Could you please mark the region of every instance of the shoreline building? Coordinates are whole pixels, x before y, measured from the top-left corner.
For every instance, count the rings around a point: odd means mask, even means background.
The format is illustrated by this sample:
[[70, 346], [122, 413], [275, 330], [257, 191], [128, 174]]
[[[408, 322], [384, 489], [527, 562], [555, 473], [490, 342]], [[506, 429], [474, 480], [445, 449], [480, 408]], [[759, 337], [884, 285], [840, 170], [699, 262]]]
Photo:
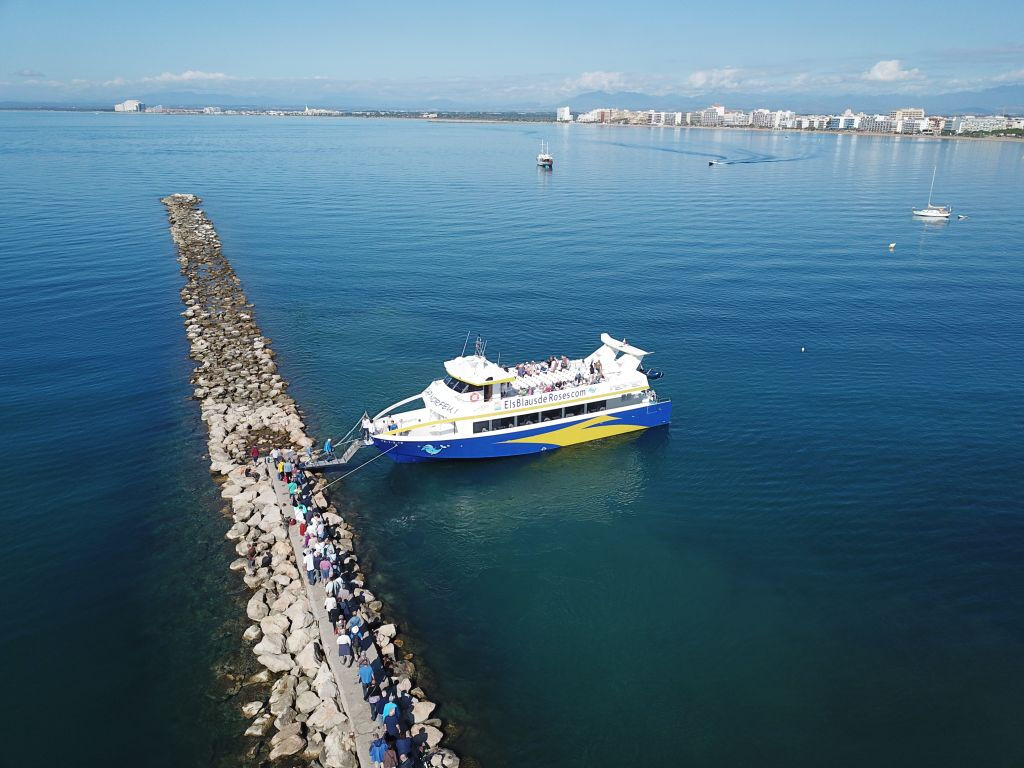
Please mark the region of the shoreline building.
[[897, 122], [902, 121], [919, 121], [925, 119], [925, 112], [923, 108], [906, 107], [899, 109], [893, 110], [889, 112], [889, 117]]
[[558, 107], [556, 111], [556, 122], [572, 122], [573, 119], [569, 105], [564, 107]]
[[138, 100], [133, 99], [129, 99], [114, 105], [114, 112], [128, 112], [133, 113], [144, 112], [146, 108], [144, 103]]
[[962, 134], [966, 132], [985, 132], [1008, 129], [1009, 121], [1005, 116], [997, 115], [984, 116], [964, 115], [955, 117], [952, 123], [952, 131], [956, 134]]

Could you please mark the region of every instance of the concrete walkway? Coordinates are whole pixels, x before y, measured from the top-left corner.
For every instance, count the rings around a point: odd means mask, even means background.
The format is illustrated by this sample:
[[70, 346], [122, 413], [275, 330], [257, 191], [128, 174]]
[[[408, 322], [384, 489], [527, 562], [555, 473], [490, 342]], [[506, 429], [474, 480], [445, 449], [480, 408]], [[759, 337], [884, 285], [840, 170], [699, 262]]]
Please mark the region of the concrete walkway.
[[[357, 755], [362, 768], [372, 768], [368, 750], [379, 725], [370, 719], [370, 705], [364, 701], [356, 663], [350, 668], [345, 667], [338, 656], [336, 638], [324, 606], [326, 596], [322, 583], [310, 586], [304, 569], [302, 556], [303, 542], [298, 532], [298, 525], [288, 526], [290, 540], [294, 549], [297, 567], [304, 582], [314, 618], [320, 630], [320, 639], [326, 659], [333, 673], [339, 692], [340, 703], [356, 737]], [[291, 504], [286, 485], [272, 474], [271, 479], [280, 509], [290, 517]], [[379, 673], [382, 668], [375, 641], [363, 654]], [[374, 634], [367, 625], [371, 640]]]

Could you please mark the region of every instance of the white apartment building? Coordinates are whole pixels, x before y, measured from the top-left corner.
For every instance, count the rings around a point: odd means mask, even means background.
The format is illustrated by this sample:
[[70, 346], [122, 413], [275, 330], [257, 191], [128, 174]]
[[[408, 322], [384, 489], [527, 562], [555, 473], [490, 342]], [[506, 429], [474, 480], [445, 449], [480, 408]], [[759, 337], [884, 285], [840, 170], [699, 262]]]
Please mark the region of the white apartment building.
[[129, 99], [125, 101], [114, 105], [114, 112], [145, 112], [145, 104], [138, 100], [133, 99]]
[[978, 132], [1002, 130], [1006, 129], [1009, 124], [1008, 119], [1004, 116], [993, 115], [989, 116], [981, 116], [966, 115], [955, 117], [953, 121], [952, 129], [955, 134], [961, 134], [967, 132]]
[[906, 107], [900, 109], [894, 110], [889, 113], [889, 117], [896, 121], [923, 120], [925, 117], [925, 112], [923, 108]]
[[774, 116], [771, 110], [760, 108], [754, 110], [751, 114], [751, 123], [753, 127], [762, 128], [774, 128]]
[[725, 108], [721, 105], [713, 105], [699, 113], [699, 125], [706, 127], [716, 127], [724, 125]]
[[572, 117], [571, 111], [569, 106], [556, 108], [556, 122], [572, 122], [573, 118]]
[[877, 114], [872, 116], [866, 116], [861, 124], [861, 129], [869, 133], [892, 133], [896, 131], [897, 127], [897, 121], [889, 116]]
[[855, 115], [851, 109], [846, 109], [842, 115], [834, 115], [829, 117], [827, 128], [830, 130], [857, 130], [860, 128], [863, 115]]
[[722, 125], [728, 127], [747, 127], [751, 125], [751, 116], [749, 113], [732, 111], [734, 112], [726, 112], [722, 117]]

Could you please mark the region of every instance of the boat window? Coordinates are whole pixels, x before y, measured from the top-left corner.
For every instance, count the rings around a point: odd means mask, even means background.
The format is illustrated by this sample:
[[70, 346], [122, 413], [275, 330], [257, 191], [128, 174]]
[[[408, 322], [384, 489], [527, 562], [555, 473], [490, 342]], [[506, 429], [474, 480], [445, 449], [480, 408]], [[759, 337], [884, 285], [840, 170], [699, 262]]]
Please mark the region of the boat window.
[[473, 434], [481, 433], [489, 431], [489, 421], [482, 421], [478, 422], [474, 422], [473, 427]]
[[517, 426], [532, 424], [536, 424], [538, 420], [538, 413], [528, 413], [518, 416], [516, 420]]
[[542, 412], [542, 421], [548, 421], [560, 419], [562, 416], [562, 409], [558, 408], [560, 409], [555, 409]]
[[491, 430], [498, 430], [510, 428], [515, 425], [515, 417], [506, 417], [504, 418], [492, 420], [491, 425]]
[[587, 403], [587, 412], [590, 413], [606, 410], [606, 401], [596, 401]]
[[484, 387], [477, 385], [472, 385], [454, 378], [450, 376], [446, 376], [444, 380], [445, 385], [457, 393], [476, 392], [482, 391]]
[[567, 406], [565, 409], [565, 416], [567, 417], [580, 415], [584, 413], [585, 408], [585, 404], [577, 404], [579, 405]]

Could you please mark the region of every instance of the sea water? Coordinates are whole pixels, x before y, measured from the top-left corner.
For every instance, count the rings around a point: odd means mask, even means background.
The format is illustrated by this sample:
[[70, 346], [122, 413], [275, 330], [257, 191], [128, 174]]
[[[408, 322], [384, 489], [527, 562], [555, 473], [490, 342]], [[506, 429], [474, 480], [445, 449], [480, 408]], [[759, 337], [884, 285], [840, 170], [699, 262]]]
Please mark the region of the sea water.
[[[206, 471], [204, 432], [190, 393], [178, 274], [160, 195], [199, 193], [314, 433], [339, 438], [358, 417], [422, 390], [477, 332], [502, 363], [593, 352], [603, 331], [655, 352], [648, 363], [666, 372], [656, 390], [675, 404], [671, 426], [527, 458], [398, 466], [382, 458], [339, 484], [337, 497], [356, 523], [373, 585], [400, 623], [459, 751], [486, 766], [643, 765], [1012, 765], [1024, 760], [1024, 585], [1020, 565], [1024, 542], [1024, 232], [1024, 147], [1019, 143], [819, 134], [385, 120], [89, 114], [0, 113], [0, 160], [4, 427], [8, 488], [2, 541], [6, 757], [14, 765], [44, 756], [66, 764], [227, 765], [242, 759], [244, 722], [217, 666], [241, 646], [246, 590], [226, 566], [233, 557], [215, 488]], [[934, 200], [970, 217], [938, 224], [913, 219], [937, 166]], [[553, 173], [533, 165], [541, 139], [556, 157]]]

